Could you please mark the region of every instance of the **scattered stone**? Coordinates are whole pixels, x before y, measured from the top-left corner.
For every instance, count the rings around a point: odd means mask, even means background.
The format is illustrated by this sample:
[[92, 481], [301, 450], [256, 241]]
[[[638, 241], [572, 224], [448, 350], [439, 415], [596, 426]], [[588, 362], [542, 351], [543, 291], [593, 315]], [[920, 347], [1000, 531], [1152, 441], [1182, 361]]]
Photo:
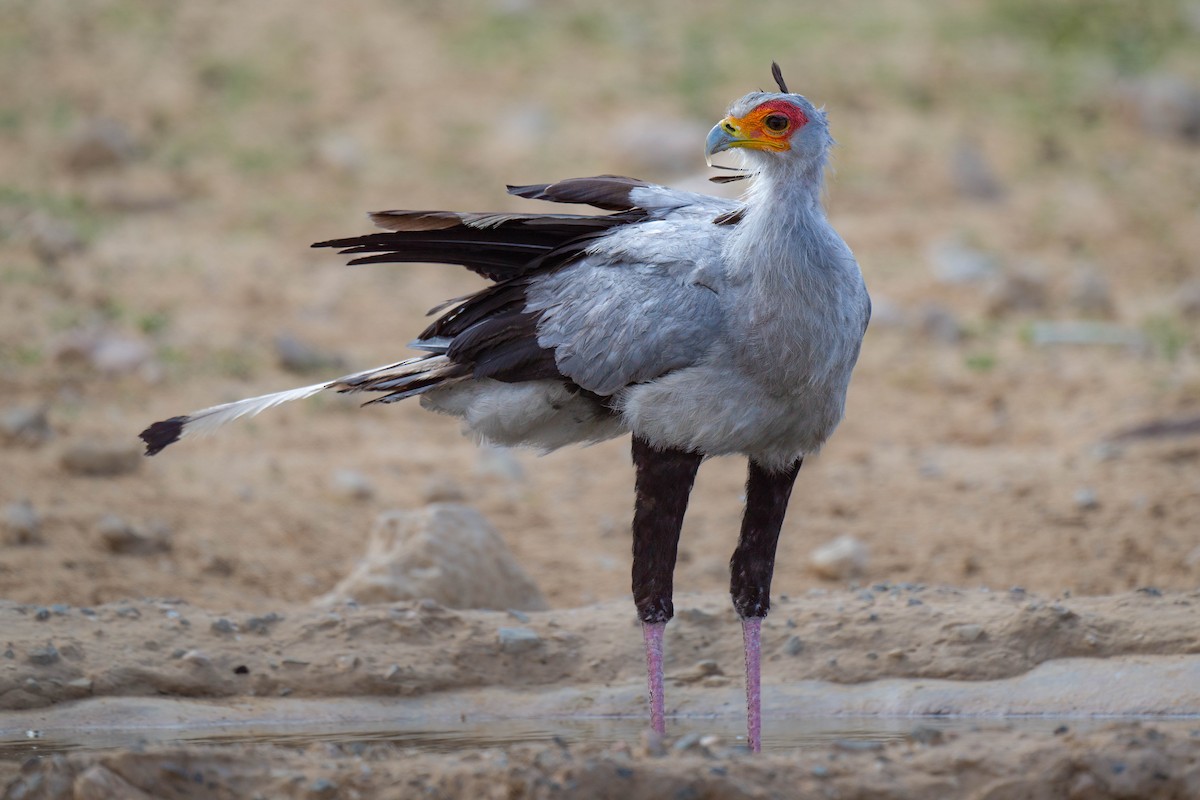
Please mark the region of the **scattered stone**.
[[1176, 291], [1173, 298], [1173, 305], [1181, 316], [1188, 319], [1200, 319], [1200, 279], [1193, 279], [1182, 284]]
[[993, 256], [969, 245], [960, 236], [937, 241], [929, 248], [928, 257], [932, 265], [934, 277], [941, 283], [950, 284], [981, 284], [999, 274], [1000, 268], [998, 260]]
[[976, 142], [964, 138], [957, 143], [952, 153], [950, 165], [954, 184], [959, 194], [965, 197], [978, 200], [991, 201], [1000, 199], [1005, 192], [981, 149]]
[[30, 650], [27, 657], [28, 662], [37, 666], [48, 666], [57, 662], [60, 660], [60, 654], [57, 648], [52, 645], [47, 645], [46, 647], [36, 648]]
[[87, 121], [72, 135], [64, 154], [65, 165], [69, 170], [80, 173], [116, 167], [130, 162], [137, 156], [139, 149], [134, 137], [124, 125], [112, 119], [99, 118]]
[[796, 656], [803, 652], [805, 648], [804, 642], [797, 636], [793, 635], [787, 639], [783, 647], [784, 652], [788, 655], [792, 656]]
[[1034, 345], [1041, 347], [1069, 345], [1093, 345], [1126, 347], [1131, 349], [1142, 350], [1146, 348], [1148, 343], [1145, 336], [1136, 331], [1110, 323], [1091, 321], [1041, 321], [1033, 324], [1031, 332], [1031, 340]]
[[1096, 510], [1101, 506], [1096, 491], [1089, 487], [1082, 487], [1075, 491], [1073, 498], [1074, 505], [1077, 509], [1085, 511]]
[[40, 407], [12, 407], [0, 412], [0, 435], [6, 443], [33, 446], [41, 445], [52, 435], [45, 409]]
[[1048, 294], [1045, 280], [1040, 276], [1027, 272], [1004, 273], [989, 282], [985, 291], [986, 309], [988, 314], [993, 317], [1002, 317], [1016, 313], [1026, 313], [1042, 310], [1048, 306]]
[[943, 306], [931, 303], [923, 306], [916, 314], [915, 328], [923, 335], [935, 341], [947, 344], [957, 344], [965, 338], [965, 329], [955, 314]]
[[362, 501], [369, 500], [374, 497], [375, 491], [374, 487], [370, 480], [359, 471], [348, 469], [339, 469], [334, 471], [330, 481], [331, 492], [337, 497], [349, 500]]
[[1073, 277], [1069, 290], [1068, 303], [1074, 310], [1085, 317], [1102, 318], [1112, 318], [1115, 314], [1115, 307], [1109, 282], [1095, 267], [1090, 265], [1079, 268]]
[[516, 609], [507, 609], [506, 613], [514, 618], [518, 621], [526, 624], [530, 622], [530, 618], [528, 614]]
[[233, 622], [225, 618], [220, 618], [212, 622], [211, 626], [211, 630], [215, 633], [223, 635], [231, 635], [237, 633], [237, 627]]
[[845, 535], [815, 549], [810, 556], [810, 561], [813, 571], [823, 578], [834, 580], [842, 580], [863, 574], [866, 570], [869, 558], [869, 550], [865, 544], [853, 536]]
[[339, 787], [337, 783], [327, 778], [320, 778], [313, 781], [308, 788], [308, 796], [314, 800], [323, 800], [326, 798], [333, 798], [337, 796], [339, 791]]
[[282, 333], [275, 338], [276, 356], [281, 367], [290, 372], [301, 374], [330, 370], [336, 371], [345, 369], [346, 363], [342, 356], [323, 350], [288, 333]]
[[336, 669], [340, 672], [351, 672], [355, 670], [360, 666], [362, 662], [359, 656], [354, 654], [338, 656], [335, 660]]
[[282, 620], [282, 616], [275, 612], [269, 612], [268, 614], [260, 616], [252, 616], [246, 619], [243, 626], [246, 631], [258, 635], [266, 635], [270, 633], [271, 626]]
[[505, 543], [478, 512], [462, 505], [434, 504], [416, 512], [387, 512], [379, 517], [369, 537], [366, 554], [352, 572], [329, 593], [315, 601], [325, 607], [341, 605], [351, 597], [364, 604], [429, 598], [449, 608], [542, 610], [548, 607], [539, 589], [524, 572]]
[[465, 491], [453, 477], [443, 474], [435, 474], [429, 478], [425, 485], [421, 498], [427, 503], [460, 503], [468, 499]]
[[210, 668], [212, 665], [211, 658], [201, 650], [193, 649], [184, 653], [179, 659], [197, 668]]
[[531, 629], [520, 627], [501, 627], [498, 631], [498, 641], [501, 651], [510, 655], [522, 654], [536, 649], [541, 646], [541, 638], [539, 634]]
[[357, 138], [347, 133], [334, 133], [326, 136], [316, 143], [314, 155], [319, 164], [336, 172], [351, 175], [358, 173], [364, 165], [365, 161], [363, 147]]
[[1133, 106], [1139, 123], [1144, 130], [1165, 138], [1175, 138], [1190, 142], [1200, 142], [1200, 88], [1177, 75], [1161, 73], [1148, 75], [1126, 83], [1120, 89], [1123, 99]]
[[67, 221], [49, 215], [41, 211], [35, 211], [25, 217], [23, 227], [30, 246], [34, 254], [43, 265], [49, 268], [57, 267], [63, 259], [84, 249], [83, 241], [75, 227]]
[[8, 542], [12, 544], [25, 545], [40, 542], [41, 519], [36, 510], [27, 498], [16, 502], [8, 504], [5, 509], [4, 518]]
[[89, 440], [70, 443], [62, 452], [60, 458], [60, 465], [67, 472], [74, 475], [94, 477], [110, 477], [132, 473], [138, 469], [143, 460], [141, 452], [135, 441], [129, 442], [106, 442]]
[[112, 514], [107, 514], [97, 522], [96, 533], [105, 549], [114, 554], [124, 555], [147, 556], [169, 551], [171, 547], [169, 531], [163, 525], [148, 533], [143, 533], [120, 517]]
[[57, 362], [66, 364], [83, 363], [98, 371], [108, 375], [121, 375], [140, 372], [145, 379], [153, 381], [159, 377], [161, 369], [154, 359], [154, 348], [144, 338], [107, 330], [101, 327], [84, 327], [66, 332], [57, 338], [51, 349], [53, 357]]
[[958, 626], [955, 630], [956, 637], [961, 641], [967, 643], [975, 642], [981, 639], [984, 634], [984, 630], [982, 626], [978, 624], [970, 623]]

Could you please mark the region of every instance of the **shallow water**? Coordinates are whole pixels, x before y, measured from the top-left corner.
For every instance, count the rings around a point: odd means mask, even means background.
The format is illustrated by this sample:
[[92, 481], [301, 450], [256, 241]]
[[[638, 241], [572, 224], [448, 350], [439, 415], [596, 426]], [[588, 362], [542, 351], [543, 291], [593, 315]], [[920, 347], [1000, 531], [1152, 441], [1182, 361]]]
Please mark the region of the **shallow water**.
[[[0, 731], [0, 759], [20, 760], [36, 755], [83, 750], [136, 749], [152, 745], [231, 745], [264, 744], [303, 746], [319, 743], [350, 745], [357, 743], [387, 743], [434, 752], [452, 752], [524, 744], [550, 743], [638, 743], [646, 727], [645, 719], [601, 717], [541, 720], [516, 719], [406, 726], [377, 721], [342, 721], [184, 725], [122, 728], [118, 726], [38, 731]], [[925, 717], [875, 717], [819, 717], [771, 721], [763, 737], [765, 751], [784, 752], [827, 746], [837, 742], [850, 749], [871, 747], [873, 743], [907, 739], [916, 729], [932, 729], [946, 733], [987, 731], [1064, 732], [1063, 728], [1080, 732], [1099, 729], [1117, 722], [1135, 721], [1200, 737], [1200, 717], [1018, 717], [996, 718], [929, 716]], [[740, 718], [676, 718], [669, 720], [668, 731], [672, 738], [693, 734], [718, 736], [726, 746], [745, 742]]]

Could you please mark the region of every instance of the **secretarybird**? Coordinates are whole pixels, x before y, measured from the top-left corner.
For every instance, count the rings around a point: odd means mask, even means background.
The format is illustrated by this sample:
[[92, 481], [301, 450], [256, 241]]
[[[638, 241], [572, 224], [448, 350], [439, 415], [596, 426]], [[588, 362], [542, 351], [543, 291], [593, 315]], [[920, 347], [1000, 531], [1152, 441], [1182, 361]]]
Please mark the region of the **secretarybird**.
[[488, 287], [454, 302], [409, 345], [423, 355], [319, 384], [221, 405], [152, 424], [141, 435], [151, 456], [181, 438], [325, 390], [380, 393], [370, 403], [389, 403], [416, 396], [427, 409], [461, 418], [478, 440], [550, 450], [631, 433], [636, 479], [631, 586], [644, 634], [652, 728], [664, 733], [663, 633], [673, 614], [673, 573], [683, 518], [698, 466], [708, 456], [742, 454], [749, 458], [745, 513], [731, 565], [731, 595], [744, 632], [749, 746], [761, 748], [760, 625], [768, 612], [776, 546], [792, 488], [804, 456], [819, 449], [842, 419], [847, 388], [870, 314], [870, 300], [853, 253], [828, 223], [821, 201], [824, 170], [832, 142], [825, 112], [787, 89], [777, 65], [771, 67], [780, 92], [753, 92], [736, 101], [706, 138], [706, 156], [735, 148], [742, 156], [748, 190], [739, 202], [609, 175], [508, 188], [522, 198], [589, 205], [612, 213], [602, 215], [385, 211], [370, 216], [384, 232], [316, 243], [358, 256], [349, 263], [434, 262], [462, 265], [492, 281]]

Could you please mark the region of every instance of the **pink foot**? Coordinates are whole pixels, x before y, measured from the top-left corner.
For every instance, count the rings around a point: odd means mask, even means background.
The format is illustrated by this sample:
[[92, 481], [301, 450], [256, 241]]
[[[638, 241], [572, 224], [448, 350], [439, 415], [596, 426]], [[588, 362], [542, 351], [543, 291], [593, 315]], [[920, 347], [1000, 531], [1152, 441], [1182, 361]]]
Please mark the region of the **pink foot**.
[[749, 748], [756, 753], [761, 751], [761, 618], [744, 618], [742, 621], [745, 652], [747, 712], [747, 732]]
[[665, 623], [642, 623], [646, 654], [648, 699], [650, 706], [652, 730], [661, 735], [665, 735], [665, 717], [663, 659], [663, 640]]

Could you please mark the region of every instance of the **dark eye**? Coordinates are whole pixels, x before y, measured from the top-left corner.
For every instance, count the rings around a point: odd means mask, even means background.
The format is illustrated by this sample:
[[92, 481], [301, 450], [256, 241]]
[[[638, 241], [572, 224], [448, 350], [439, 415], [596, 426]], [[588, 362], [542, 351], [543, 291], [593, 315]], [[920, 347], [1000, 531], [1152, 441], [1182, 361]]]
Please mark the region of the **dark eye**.
[[766, 117], [764, 121], [768, 130], [775, 132], [782, 132], [788, 128], [790, 121], [786, 116], [778, 114], [773, 114]]

